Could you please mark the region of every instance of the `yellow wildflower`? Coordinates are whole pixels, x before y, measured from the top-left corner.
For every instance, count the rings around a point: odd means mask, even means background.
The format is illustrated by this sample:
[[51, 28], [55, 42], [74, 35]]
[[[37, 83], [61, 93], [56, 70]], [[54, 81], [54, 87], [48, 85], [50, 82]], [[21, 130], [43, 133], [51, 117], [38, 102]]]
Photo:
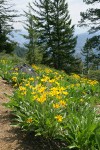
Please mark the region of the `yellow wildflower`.
[[61, 115], [57, 115], [56, 117], [55, 115], [55, 120], [56, 118], [58, 122], [62, 122], [63, 118]]
[[67, 87], [70, 88], [74, 88], [75, 86], [75, 84], [71, 84]]
[[78, 83], [76, 84], [75, 85], [75, 86], [80, 87], [80, 84]]
[[44, 71], [47, 73], [47, 74], [51, 72], [52, 72], [52, 70], [47, 68], [46, 67]]
[[42, 86], [41, 86], [39, 90], [40, 93], [43, 93], [46, 89], [46, 87]]
[[65, 106], [66, 104], [67, 103], [63, 100], [62, 99], [59, 103], [61, 104], [59, 105]]
[[2, 60], [0, 61], [4, 64], [6, 64], [6, 60]]
[[76, 74], [74, 74], [73, 73], [72, 78], [77, 79], [79, 80], [80, 78], [80, 76]]
[[47, 76], [44, 76], [41, 80], [42, 82], [46, 82], [50, 80], [51, 79]]
[[28, 123], [32, 123], [33, 119], [32, 118], [28, 118], [26, 122]]
[[60, 92], [58, 88], [56, 87], [52, 87], [49, 94], [51, 96], [56, 96], [60, 94]]
[[29, 89], [33, 89], [33, 86], [32, 85], [28, 86], [31, 88]]
[[89, 84], [92, 85], [98, 84], [98, 81], [95, 80], [91, 81], [93, 80], [89, 80]]
[[56, 80], [55, 85], [56, 83], [58, 87], [60, 83], [59, 84]]
[[17, 87], [18, 86], [17, 83], [16, 84], [15, 83], [13, 87]]
[[37, 84], [34, 88], [34, 90], [38, 90], [37, 91], [41, 88], [42, 85], [41, 84]]
[[51, 83], [55, 82], [55, 79], [50, 79], [49, 82]]
[[18, 68], [13, 69], [16, 71], [18, 71]]
[[60, 87], [60, 91], [64, 91], [66, 89], [64, 87]]
[[26, 87], [20, 86], [19, 85], [19, 90], [22, 91], [26, 91]]
[[38, 98], [37, 99], [38, 102], [43, 103], [45, 100], [46, 102], [46, 94], [44, 93], [43, 95]]
[[49, 95], [52, 96], [56, 96], [60, 94], [60, 92], [56, 90], [52, 91], [50, 91]]
[[85, 95], [87, 93], [83, 91], [82, 93]]
[[[36, 100], [40, 97], [38, 95], [34, 95], [33, 98], [33, 100]], [[35, 93], [34, 92], [34, 94], [35, 94]]]
[[35, 66], [37, 65], [32, 64], [32, 68], [36, 70], [40, 69], [38, 68], [40, 67]]
[[56, 95], [56, 98], [60, 100], [61, 99], [62, 99], [61, 95]]
[[30, 80], [28, 81], [34, 81], [34, 78], [32, 77], [28, 79]]
[[30, 93], [33, 95], [36, 93], [34, 91]]
[[67, 91], [63, 91], [64, 96], [65, 95], [68, 95], [68, 92]]
[[60, 106], [60, 105], [56, 103], [57, 104], [53, 104], [53, 108], [59, 108]]
[[12, 74], [17, 76], [18, 74], [18, 72], [13, 72]]
[[30, 83], [26, 83], [25, 85], [26, 87], [30, 86]]
[[26, 91], [24, 91], [20, 94], [22, 95], [26, 95]]
[[85, 100], [81, 99], [80, 98], [80, 102], [83, 102]]
[[12, 79], [15, 83], [17, 81], [17, 77], [12, 77]]

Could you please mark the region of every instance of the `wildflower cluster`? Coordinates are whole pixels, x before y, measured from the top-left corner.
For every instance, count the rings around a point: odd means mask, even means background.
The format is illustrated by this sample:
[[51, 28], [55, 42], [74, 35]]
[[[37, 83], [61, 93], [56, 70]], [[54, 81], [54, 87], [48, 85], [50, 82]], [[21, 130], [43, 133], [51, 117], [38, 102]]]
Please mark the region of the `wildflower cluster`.
[[[98, 81], [93, 80], [89, 80], [86, 78], [81, 78], [79, 75], [73, 74], [69, 76], [62, 71], [60, 72], [56, 70], [48, 68], [44, 66], [40, 66], [32, 65], [33, 69], [35, 70], [37, 74], [35, 77], [29, 76], [27, 74], [19, 73], [17, 68], [13, 71], [10, 72], [6, 70], [8, 76], [11, 82], [13, 83], [14, 87], [17, 87], [8, 105], [15, 113], [18, 122], [15, 122], [23, 129], [29, 131], [33, 131], [37, 134], [42, 135], [46, 137], [50, 137], [57, 138], [61, 137], [67, 141], [73, 148], [80, 147], [80, 143], [84, 146], [80, 149], [87, 149], [84, 143], [88, 142], [84, 140], [89, 139], [88, 135], [92, 136], [93, 131], [90, 131], [90, 129], [93, 129], [89, 123], [89, 122], [90, 120], [95, 123], [97, 123], [94, 113], [91, 112], [91, 107], [93, 111], [94, 110], [93, 106], [96, 102], [100, 100], [100, 86]], [[84, 134], [81, 130], [81, 126], [84, 131]], [[2, 61], [2, 64], [5, 65], [5, 62]], [[88, 129], [87, 134], [85, 132], [86, 129]], [[75, 144], [77, 145], [71, 145], [72, 143]], [[96, 145], [97, 148], [97, 144]]]

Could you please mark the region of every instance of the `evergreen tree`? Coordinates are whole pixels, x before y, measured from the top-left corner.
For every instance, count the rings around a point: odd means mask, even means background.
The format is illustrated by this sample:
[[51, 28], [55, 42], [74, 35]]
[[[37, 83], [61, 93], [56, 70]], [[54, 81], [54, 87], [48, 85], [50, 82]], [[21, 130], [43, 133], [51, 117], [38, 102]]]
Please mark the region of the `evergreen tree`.
[[[50, 51], [52, 46], [52, 42], [51, 35], [52, 25], [50, 24], [51, 18], [51, 6], [52, 8], [51, 4], [51, 0], [39, 0], [39, 2], [35, 1], [34, 3], [33, 1], [33, 7], [31, 4], [30, 6], [33, 11], [33, 14], [34, 18], [38, 20], [39, 21], [35, 24], [38, 29], [37, 32], [41, 33], [39, 37], [39, 43], [41, 44], [42, 48], [43, 58], [42, 63], [50, 64], [51, 60], [50, 59], [51, 56]], [[35, 9], [34, 10], [34, 5], [37, 8]]]
[[86, 73], [88, 73], [88, 69], [89, 71], [91, 57], [93, 56], [92, 49], [89, 39], [88, 38], [82, 50], [82, 54], [85, 58], [84, 66], [86, 67]]
[[93, 65], [93, 69], [97, 69], [98, 71], [100, 64], [100, 36], [98, 35], [99, 36], [95, 36], [89, 39], [89, 42], [92, 48], [93, 54], [92, 53], [91, 61]]
[[28, 33], [28, 35], [23, 35], [24, 38], [28, 40], [28, 43], [25, 43], [26, 51], [27, 49], [26, 59], [28, 60], [29, 64], [36, 63], [40, 63], [42, 59], [42, 55], [40, 51], [40, 47], [38, 43], [39, 32], [37, 32], [37, 27], [35, 25], [37, 22], [36, 17], [35, 19], [33, 15], [32, 17], [30, 4], [29, 5], [29, 11], [28, 13], [26, 12], [25, 11], [26, 23], [24, 27], [27, 31]]
[[52, 50], [51, 48], [52, 59], [51, 59], [54, 64], [56, 68], [61, 69], [67, 68], [67, 66], [71, 66], [72, 62], [73, 64], [73, 60], [75, 64], [75, 59], [73, 55], [75, 51], [74, 48], [76, 44], [76, 39], [73, 34], [74, 34], [74, 26], [71, 26], [71, 21], [70, 16], [68, 10], [68, 3], [67, 5], [66, 0], [54, 0], [52, 3], [51, 12], [54, 12], [51, 15], [51, 23], [52, 27], [51, 31], [52, 35]]
[[[86, 26], [90, 27], [90, 28], [89, 32], [91, 33], [98, 32], [100, 29], [100, 10], [99, 6], [98, 8], [93, 7], [95, 8], [90, 8], [85, 11], [87, 12], [81, 12], [81, 17], [80, 26]], [[89, 40], [88, 44], [89, 42], [91, 46], [92, 51], [93, 49], [93, 54], [91, 58], [91, 60], [95, 67], [95, 64], [98, 69], [100, 58], [100, 35], [97, 36], [92, 37], [94, 38], [89, 39]], [[100, 3], [100, 0], [83, 0], [83, 3], [84, 1], [87, 5], [92, 4], [96, 4]]]
[[13, 51], [14, 49], [14, 47], [15, 43], [11, 41], [9, 37], [11, 32], [12, 32], [13, 28], [12, 24], [14, 16], [15, 17], [17, 16], [12, 14], [16, 13], [14, 12], [16, 11], [12, 9], [13, 5], [10, 5], [7, 0], [1, 0], [0, 3], [0, 52], [5, 51], [7, 53], [9, 53]]
[[[91, 27], [91, 31], [90, 29], [91, 32], [96, 32], [100, 30], [100, 8], [90, 8], [85, 11], [87, 12], [81, 12], [81, 17], [80, 26], [86, 25]], [[83, 0], [83, 3], [84, 1], [87, 5], [92, 4], [100, 3], [100, 0]]]
[[[94, 37], [90, 39], [87, 39], [87, 40], [82, 50], [82, 54], [85, 58], [85, 62], [86, 70], [87, 73], [90, 67], [92, 68], [94, 65], [96, 68], [97, 70], [100, 64], [100, 54], [98, 50], [100, 49], [100, 44], [99, 45], [98, 47], [98, 43], [97, 45], [98, 42], [99, 44], [100, 42], [100, 41], [99, 37], [98, 39], [97, 36]], [[95, 41], [94, 39], [95, 37]], [[97, 42], [96, 44], [96, 40]], [[93, 69], [95, 69], [94, 67]]]
[[[39, 2], [33, 2], [33, 6], [31, 5], [34, 14], [33, 16], [38, 19], [38, 23], [36, 24], [35, 24], [38, 28], [38, 32], [41, 32], [41, 34], [39, 38], [41, 43], [43, 47], [43, 59], [42, 63], [45, 63], [49, 65], [52, 64], [55, 68], [59, 69], [63, 69], [67, 67], [68, 64], [70, 66], [73, 61], [74, 60], [75, 60], [73, 55], [74, 53], [74, 48], [76, 44], [76, 39], [73, 35], [74, 31], [74, 26], [71, 26], [71, 21], [68, 10], [68, 4], [64, 1], [66, 0], [39, 0]], [[34, 9], [34, 6], [38, 8]]]

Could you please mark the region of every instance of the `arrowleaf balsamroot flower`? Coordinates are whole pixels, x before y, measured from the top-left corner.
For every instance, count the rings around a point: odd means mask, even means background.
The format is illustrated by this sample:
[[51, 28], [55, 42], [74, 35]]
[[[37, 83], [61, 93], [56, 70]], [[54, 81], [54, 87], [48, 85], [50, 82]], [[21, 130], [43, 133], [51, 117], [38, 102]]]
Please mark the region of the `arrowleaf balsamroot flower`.
[[32, 118], [28, 118], [26, 122], [28, 123], [32, 123], [33, 119]]
[[60, 105], [56, 103], [57, 104], [53, 104], [53, 108], [59, 108], [60, 106]]
[[59, 122], [62, 122], [63, 118], [61, 115], [57, 115], [56, 117], [55, 115], [55, 119]]
[[15, 83], [17, 81], [17, 77], [12, 77], [12, 79]]
[[28, 79], [30, 80], [28, 81], [34, 81], [34, 78], [32, 77]]
[[38, 98], [37, 99], [38, 102], [43, 103], [45, 100], [46, 102], [46, 93], [42, 93], [44, 94], [42, 95]]
[[63, 100], [62, 100], [58, 103], [60, 103], [60, 105], [64, 107], [66, 104], [67, 103]]

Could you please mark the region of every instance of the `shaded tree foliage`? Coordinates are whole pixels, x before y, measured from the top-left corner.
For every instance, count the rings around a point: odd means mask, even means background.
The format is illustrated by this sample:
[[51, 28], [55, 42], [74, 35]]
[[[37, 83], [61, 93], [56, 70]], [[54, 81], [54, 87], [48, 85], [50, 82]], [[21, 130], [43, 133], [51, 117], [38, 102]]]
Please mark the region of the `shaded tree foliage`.
[[30, 12], [25, 12], [26, 22], [24, 26], [25, 30], [27, 30], [28, 34], [27, 35], [23, 35], [23, 36], [27, 41], [28, 42], [24, 44], [26, 48], [27, 53], [26, 54], [26, 59], [28, 60], [29, 64], [36, 63], [40, 63], [42, 59], [42, 55], [40, 49], [41, 51], [41, 47], [39, 45], [38, 39], [40, 34], [41, 33], [37, 32], [37, 27], [34, 25], [37, 23], [37, 19], [35, 18], [34, 17], [31, 13], [31, 9], [30, 4], [28, 5], [29, 11]]
[[92, 51], [91, 42], [90, 43], [89, 39], [87, 39], [85, 44], [82, 50], [80, 51], [83, 53], [81, 53], [84, 57], [85, 61], [84, 59], [84, 65], [86, 68], [86, 72], [88, 72], [90, 66], [91, 58], [93, 55]]
[[[87, 12], [82, 12], [80, 13], [81, 17], [80, 26], [85, 26], [83, 25], [90, 26], [90, 32], [96, 32], [100, 30], [100, 8], [90, 8], [85, 11]], [[92, 4], [96, 4], [100, 3], [100, 0], [83, 0], [83, 3], [84, 1], [87, 5]]]
[[10, 37], [11, 33], [13, 30], [14, 29], [12, 24], [14, 20], [13, 21], [14, 17], [18, 17], [17, 16], [15, 13], [16, 11], [12, 9], [13, 5], [12, 5], [7, 1], [9, 0], [0, 0], [0, 52], [5, 51], [7, 53], [9, 53], [13, 51], [14, 49], [14, 47], [15, 43], [11, 41], [9, 37]]
[[[84, 54], [85, 52], [88, 54], [84, 57], [87, 58], [86, 63], [87, 61], [87, 71], [89, 68], [88, 63], [90, 63], [91, 62], [95, 69], [95, 66], [97, 70], [98, 69], [100, 64], [99, 61], [100, 63], [100, 35], [99, 35], [92, 37], [93, 38], [87, 40], [85, 46], [83, 48]], [[81, 15], [80, 27], [81, 26], [86, 26], [90, 27], [89, 33], [91, 33], [92, 35], [92, 33], [100, 31], [100, 9], [98, 6], [97, 8], [95, 7], [91, 8], [90, 8], [85, 11], [87, 12], [81, 12], [80, 16]], [[94, 5], [95, 4], [100, 4], [100, 0], [83, 0], [83, 3], [84, 1], [87, 5], [92, 4], [93, 4], [93, 7]], [[92, 51], [92, 54], [88, 59], [88, 55], [89, 53], [86, 52], [90, 52]]]
[[87, 72], [88, 72], [89, 68], [91, 67], [93, 69], [98, 69], [100, 65], [100, 36], [95, 36], [93, 37], [89, 39], [88, 38], [82, 50], [82, 54], [85, 58], [85, 64]]

